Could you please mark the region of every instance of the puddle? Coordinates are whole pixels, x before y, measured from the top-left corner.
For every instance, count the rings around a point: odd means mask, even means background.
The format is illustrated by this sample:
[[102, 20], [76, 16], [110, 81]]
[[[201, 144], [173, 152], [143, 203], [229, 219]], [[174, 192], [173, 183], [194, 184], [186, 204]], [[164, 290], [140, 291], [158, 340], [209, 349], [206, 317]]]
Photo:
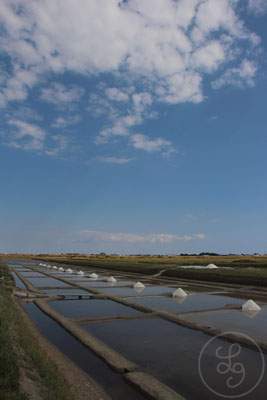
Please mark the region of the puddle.
[[53, 288], [51, 289], [43, 289], [42, 292], [50, 294], [68, 295], [69, 296], [77, 294], [78, 295], [90, 295], [90, 293], [88, 291], [76, 288], [72, 288], [68, 289], [69, 288], [63, 289], [59, 289]]
[[141, 312], [132, 308], [118, 303], [111, 300], [89, 299], [87, 300], [60, 300], [52, 301], [48, 303], [52, 308], [66, 317], [73, 318], [93, 317], [114, 316], [132, 315], [141, 314]]
[[143, 395], [126, 383], [121, 375], [114, 372], [100, 359], [96, 356], [88, 349], [60, 326], [53, 320], [47, 316], [33, 303], [28, 303], [23, 306], [26, 311], [34, 321], [42, 335], [46, 337], [51, 342], [64, 354], [73, 362], [77, 364], [82, 369], [87, 373], [99, 384], [103, 387], [113, 400], [123, 399], [132, 400], [143, 400], [145, 399]]
[[12, 275], [15, 281], [16, 288], [17, 287], [21, 289], [27, 289], [23, 282], [21, 280], [16, 274], [15, 272], [12, 272]]
[[133, 288], [122, 288], [118, 287], [106, 288], [101, 289], [102, 292], [117, 296], [125, 296], [129, 297], [134, 296], [158, 295], [168, 293], [172, 293], [175, 289], [166, 286], [162, 286], [158, 285], [159, 286], [148, 286], [143, 289], [139, 291], [138, 291]]
[[37, 287], [44, 287], [48, 286], [55, 287], [66, 287], [71, 286], [59, 280], [52, 278], [48, 278], [28, 278], [27, 280], [33, 285]]
[[227, 304], [233, 303], [242, 304], [240, 299], [233, 298], [226, 296], [217, 295], [199, 294], [193, 294], [183, 298], [161, 297], [148, 297], [132, 299], [133, 302], [151, 307], [162, 310], [170, 311], [174, 312], [189, 311], [206, 309], [223, 307]]
[[200, 314], [190, 314], [182, 317], [183, 319], [199, 323], [204, 325], [213, 327], [219, 329], [223, 331], [234, 331], [242, 333], [247, 335], [251, 337], [256, 340], [263, 341], [267, 341], [267, 306], [264, 306], [260, 312], [257, 315], [249, 314], [248, 315], [241, 311], [237, 310], [231, 310], [223, 311], [211, 312]]
[[[199, 373], [198, 364], [199, 353], [211, 338], [203, 333], [185, 328], [158, 318], [138, 319], [140, 320], [121, 320], [98, 323], [83, 324], [83, 328], [139, 366], [146, 372], [150, 373], [162, 382], [171, 387], [188, 400], [204, 399], [210, 400], [226, 398], [241, 392], [244, 393], [249, 390], [258, 379], [260, 372], [257, 367], [260, 359], [259, 353], [242, 347], [238, 360], [246, 368], [246, 378], [237, 389], [231, 389], [227, 387], [226, 380], [230, 375], [219, 374], [216, 367], [221, 361], [216, 356], [216, 351], [219, 347], [222, 354], [229, 354], [231, 343], [216, 339], [211, 344], [206, 356], [206, 360], [202, 372], [207, 380], [217, 392], [223, 393], [222, 397], [215, 394], [206, 387], [202, 381]], [[241, 397], [247, 400], [265, 400], [267, 388], [267, 372], [252, 394]], [[264, 357], [266, 363], [267, 357]]]

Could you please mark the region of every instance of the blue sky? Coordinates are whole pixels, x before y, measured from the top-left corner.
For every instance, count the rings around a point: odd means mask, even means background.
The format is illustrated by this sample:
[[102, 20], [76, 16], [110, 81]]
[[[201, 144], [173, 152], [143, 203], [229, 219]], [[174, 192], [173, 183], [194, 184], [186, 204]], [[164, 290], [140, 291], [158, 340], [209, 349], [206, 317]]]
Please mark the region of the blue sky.
[[206, 251], [244, 253], [267, 252], [266, 128], [267, 80], [266, 72], [267, 22], [267, 0], [87, 0], [0, 0], [0, 109], [1, 113], [0, 132], [1, 191], [0, 202], [0, 252], [63, 252], [136, 254], [143, 253], [157, 254]]

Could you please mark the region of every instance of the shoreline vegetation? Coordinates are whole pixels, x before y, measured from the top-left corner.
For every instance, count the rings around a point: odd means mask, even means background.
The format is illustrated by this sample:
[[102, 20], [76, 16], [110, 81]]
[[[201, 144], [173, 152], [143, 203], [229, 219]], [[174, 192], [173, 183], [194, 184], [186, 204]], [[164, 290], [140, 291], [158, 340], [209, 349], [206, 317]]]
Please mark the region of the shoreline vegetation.
[[33, 399], [52, 400], [56, 399], [61, 400], [69, 399], [74, 400], [67, 383], [65, 379], [60, 373], [57, 367], [53, 362], [40, 347], [36, 338], [32, 333], [26, 323], [22, 313], [12, 297], [12, 289], [14, 286], [13, 278], [6, 265], [0, 261], [0, 276], [4, 276], [4, 283], [0, 285], [0, 341], [1, 345], [0, 350], [0, 400], [29, 400]]
[[[15, 255], [19, 258], [30, 258], [46, 262], [54, 262], [81, 267], [100, 268], [139, 274], [152, 275], [156, 274], [163, 270], [161, 277], [179, 278], [213, 282], [227, 283], [257, 286], [267, 286], [267, 256], [260, 255], [248, 256], [239, 255], [233, 256], [209, 256], [205, 255], [193, 256], [188, 255], [180, 256], [129, 256], [107, 255], [103, 254], [97, 255], [80, 255], [76, 254], [64, 255], [40, 254], [38, 255]], [[179, 266], [196, 266], [194, 265], [206, 266], [211, 263], [224, 268], [214, 269], [187, 269], [179, 268]]]

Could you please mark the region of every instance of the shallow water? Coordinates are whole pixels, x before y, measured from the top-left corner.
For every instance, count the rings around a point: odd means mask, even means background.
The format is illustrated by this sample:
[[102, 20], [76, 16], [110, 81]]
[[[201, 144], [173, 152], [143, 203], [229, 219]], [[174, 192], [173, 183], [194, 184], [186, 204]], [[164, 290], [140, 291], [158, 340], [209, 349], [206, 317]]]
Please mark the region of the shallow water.
[[86, 300], [57, 300], [49, 302], [48, 305], [66, 317], [72, 318], [95, 317], [113, 316], [132, 315], [141, 314], [141, 312], [132, 308], [118, 303], [111, 300], [88, 299]]
[[62, 287], [71, 286], [59, 280], [52, 278], [47, 277], [45, 278], [28, 278], [27, 280], [33, 285], [37, 287], [44, 287], [48, 286], [53, 287]]
[[109, 282], [105, 281], [97, 280], [99, 281], [88, 280], [86, 281], [81, 282], [78, 284], [94, 287], [104, 287], [108, 288], [109, 287], [113, 287], [126, 286], [133, 285], [133, 281], [116, 281], [114, 285]]
[[[199, 354], [211, 338], [203, 333], [185, 328], [167, 321], [155, 318], [136, 320], [121, 320], [98, 323], [83, 324], [83, 328], [139, 366], [145, 371], [153, 375], [161, 381], [171, 387], [188, 400], [208, 399], [210, 400], [223, 398], [215, 394], [206, 387], [201, 379], [198, 367]], [[226, 396], [244, 393], [251, 388], [258, 379], [262, 370], [262, 360], [258, 352], [242, 348], [237, 360], [245, 366], [246, 378], [237, 389], [228, 389], [226, 382], [232, 373], [225, 375], [219, 374], [217, 370], [220, 360], [216, 355], [216, 351], [219, 347], [222, 354], [229, 354], [231, 344], [225, 341], [215, 339], [204, 353], [201, 366], [201, 372], [212, 388]], [[253, 392], [241, 398], [248, 400], [265, 400], [267, 389], [267, 377], [265, 372], [264, 378]], [[238, 381], [239, 377], [234, 376], [234, 382]], [[264, 360], [267, 360], [265, 355]]]
[[27, 277], [46, 277], [46, 276], [39, 272], [32, 271], [28, 271], [24, 272], [26, 271], [21, 272], [19, 271], [23, 277], [24, 276], [27, 280]]
[[140, 291], [133, 288], [122, 288], [120, 287], [104, 288], [100, 290], [104, 293], [107, 293], [111, 295], [120, 296], [129, 296], [127, 297], [136, 296], [157, 295], [168, 293], [172, 293], [175, 289], [171, 288], [167, 286], [163, 286], [157, 285], [159, 286], [148, 286], [141, 290]]
[[267, 341], [267, 307], [266, 305], [259, 313], [254, 316], [250, 315], [238, 310], [232, 310], [213, 312], [204, 313], [198, 314], [190, 314], [182, 317], [183, 319], [199, 323], [203, 325], [209, 326], [220, 329], [225, 332], [228, 331], [233, 331], [242, 333], [247, 335], [256, 340], [263, 341]]
[[239, 299], [233, 298], [226, 296], [219, 295], [199, 294], [193, 294], [183, 298], [161, 297], [151, 297], [137, 298], [131, 301], [139, 304], [144, 305], [158, 309], [163, 310], [175, 312], [189, 311], [206, 309], [223, 307], [227, 304], [233, 303], [237, 304], [241, 304], [243, 302]]
[[47, 316], [33, 303], [28, 303], [23, 306], [26, 311], [34, 321], [42, 335], [44, 336], [56, 346], [72, 361], [87, 373], [99, 384], [103, 387], [113, 400], [125, 399], [130, 400], [144, 400], [144, 396], [125, 382], [121, 375], [114, 372], [100, 359], [53, 320]]
[[14, 277], [16, 287], [17, 287], [21, 289], [26, 289], [26, 287], [19, 277], [17, 276], [15, 272], [12, 272], [12, 276]]

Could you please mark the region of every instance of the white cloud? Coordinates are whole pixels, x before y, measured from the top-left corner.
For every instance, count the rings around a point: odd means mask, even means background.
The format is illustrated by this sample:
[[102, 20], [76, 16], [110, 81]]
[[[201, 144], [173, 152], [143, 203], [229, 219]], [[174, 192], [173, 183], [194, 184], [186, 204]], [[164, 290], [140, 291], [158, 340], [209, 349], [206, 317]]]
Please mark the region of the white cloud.
[[267, 11], [267, 1], [265, 0], [248, 0], [248, 7], [250, 12], [257, 14], [265, 14]]
[[43, 120], [43, 117], [40, 115], [33, 109], [29, 107], [24, 106], [20, 106], [17, 110], [13, 111], [12, 111], [11, 115], [16, 119], [25, 120], [30, 120], [39, 121]]
[[11, 147], [21, 148], [25, 150], [34, 150], [38, 151], [42, 150], [44, 146], [44, 142], [46, 135], [45, 131], [39, 127], [33, 124], [30, 124], [26, 122], [18, 120], [9, 120], [8, 123], [16, 128], [15, 130], [11, 132], [10, 137], [7, 143]]
[[55, 145], [45, 151], [46, 154], [50, 156], [58, 156], [58, 155], [66, 150], [68, 146], [68, 140], [65, 136], [61, 135], [54, 135], [50, 138], [54, 141]]
[[27, 151], [33, 151], [51, 156], [57, 156], [68, 149], [68, 140], [65, 136], [61, 135], [50, 135], [37, 125], [33, 124], [21, 120], [11, 119], [8, 122], [9, 125], [15, 128], [10, 130], [6, 139], [5, 145], [14, 148], [21, 149]]
[[76, 235], [83, 240], [89, 240], [120, 242], [136, 243], [140, 242], [161, 243], [168, 243], [174, 241], [187, 241], [193, 239], [191, 238], [198, 239], [204, 239], [205, 236], [202, 234], [197, 234], [192, 236], [184, 235], [176, 235], [163, 233], [155, 234], [140, 235], [136, 234], [128, 233], [117, 233], [105, 232], [89, 230], [83, 230], [76, 232]]
[[60, 117], [56, 118], [56, 119], [51, 126], [54, 128], [64, 128], [71, 125], [78, 123], [80, 120], [81, 122], [81, 118], [79, 115], [75, 115], [73, 116]]
[[203, 240], [207, 237], [203, 234], [201, 233], [197, 234], [194, 234], [193, 237], [194, 239], [198, 239]]
[[67, 87], [59, 83], [53, 82], [50, 88], [43, 88], [42, 91], [40, 98], [45, 101], [53, 103], [58, 105], [69, 103], [77, 102], [82, 96], [84, 93], [84, 89], [80, 87], [76, 86], [73, 86]]
[[245, 85], [252, 86], [254, 85], [254, 78], [257, 71], [257, 67], [255, 63], [248, 61], [250, 60], [244, 59], [239, 67], [231, 68], [227, 69], [221, 77], [216, 80], [212, 82], [212, 88], [217, 89], [225, 85], [230, 85], [240, 87], [244, 87]]
[[131, 141], [135, 149], [141, 149], [149, 153], [158, 152], [162, 152], [166, 157], [175, 151], [173, 147], [171, 142], [166, 140], [162, 138], [157, 138], [153, 140], [150, 140], [146, 135], [140, 134], [133, 134], [131, 137]]
[[[133, 146], [151, 152], [171, 146], [166, 139], [142, 139], [132, 130], [153, 115], [151, 108], [156, 103], [178, 104], [184, 102], [198, 103], [204, 100], [203, 80], [220, 70], [222, 77], [212, 83], [215, 89], [227, 84], [240, 86], [245, 80], [251, 86], [257, 71], [257, 49], [260, 39], [254, 32], [250, 32], [245, 26], [237, 0], [130, 0], [126, 1], [110, 0], [53, 0], [38, 1], [34, 0], [2, 0], [0, 9], [1, 37], [0, 42], [3, 53], [9, 57], [6, 69], [9, 73], [1, 74], [0, 106], [4, 107], [10, 101], [25, 101], [34, 85], [42, 83], [41, 99], [61, 107], [70, 107], [79, 101], [85, 92], [84, 88], [73, 85], [67, 87], [54, 81], [50, 87], [44, 87], [48, 77], [71, 72], [92, 78], [108, 76], [101, 73], [108, 73], [113, 86], [98, 88], [96, 93], [90, 96], [90, 109], [96, 116], [104, 113], [109, 121], [101, 130], [95, 142], [104, 143], [119, 136], [129, 136]], [[249, 10], [264, 11], [266, 0], [248, 0]], [[66, 118], [60, 116], [53, 126], [63, 127], [69, 124]], [[236, 66], [237, 61], [249, 53], [251, 58], [246, 60], [246, 65]], [[229, 60], [233, 66], [229, 68]]]
[[[174, 88], [170, 81], [174, 75], [182, 73], [187, 87], [189, 79], [193, 86], [193, 90], [186, 89], [182, 101], [196, 101], [191, 93], [196, 91], [196, 86], [192, 77], [202, 66], [205, 51], [209, 57], [208, 71], [218, 68], [225, 60], [225, 56], [220, 46], [222, 31], [236, 40], [243, 38], [254, 41], [235, 12], [235, 3], [231, 0], [182, 0], [178, 2], [170, 0], [132, 0], [124, 2], [105, 0], [91, 0], [86, 3], [82, 0], [68, 0], [42, 1], [28, 0], [26, 5], [22, 0], [1, 0], [0, 21], [7, 32], [2, 41], [2, 45], [14, 62], [22, 61], [25, 69], [34, 68], [39, 72], [51, 71], [61, 73], [67, 70], [89, 75], [104, 72], [116, 72], [122, 67], [137, 79], [139, 77], [147, 77], [157, 87]], [[208, 42], [199, 43], [197, 47], [192, 39], [190, 26], [194, 25], [202, 39], [209, 38]], [[128, 95], [110, 90], [108, 94], [115, 101], [126, 101]], [[179, 94], [182, 85], [178, 85], [172, 94], [173, 102], [182, 100]], [[218, 43], [217, 48], [207, 49], [207, 43], [216, 35]], [[202, 99], [202, 87], [198, 86], [196, 95], [198, 99]], [[250, 0], [250, 4], [260, 4], [260, 0]], [[194, 58], [195, 64], [191, 63]]]
[[109, 100], [117, 101], [120, 102], [124, 102], [129, 100], [129, 98], [128, 94], [117, 88], [113, 87], [114, 88], [107, 88], [106, 90], [106, 94]]
[[105, 163], [118, 164], [124, 164], [129, 162], [133, 160], [133, 158], [129, 158], [109, 157], [100, 157], [99, 160]]

